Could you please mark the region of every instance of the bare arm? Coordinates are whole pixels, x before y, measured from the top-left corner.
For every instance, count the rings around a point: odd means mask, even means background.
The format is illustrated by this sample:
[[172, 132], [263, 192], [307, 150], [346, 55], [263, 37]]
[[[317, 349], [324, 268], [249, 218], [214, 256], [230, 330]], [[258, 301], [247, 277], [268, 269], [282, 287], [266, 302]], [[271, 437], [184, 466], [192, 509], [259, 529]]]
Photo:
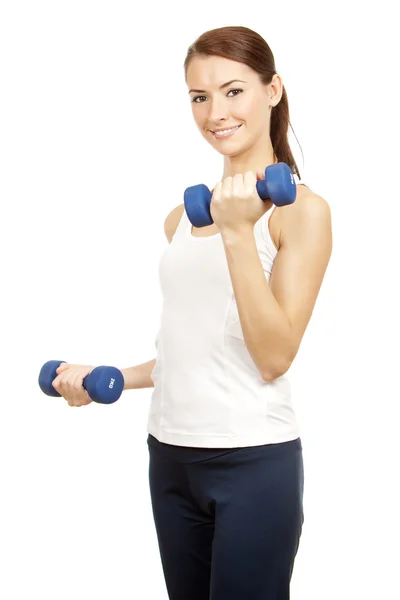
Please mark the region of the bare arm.
[[312, 313], [331, 254], [332, 240], [330, 209], [328, 203], [321, 197], [315, 194], [309, 194], [288, 207], [282, 207], [281, 244], [272, 271], [269, 284], [266, 280], [255, 242], [254, 233], [250, 229], [240, 235], [227, 232], [223, 236], [229, 269], [236, 298], [240, 320], [246, 345], [260, 373], [265, 381], [271, 381], [285, 373], [293, 361]]
[[153, 369], [156, 363], [156, 359], [134, 366], [123, 369], [121, 369], [124, 379], [124, 390], [131, 389], [137, 389], [150, 388], [154, 387], [154, 383], [150, 376]]

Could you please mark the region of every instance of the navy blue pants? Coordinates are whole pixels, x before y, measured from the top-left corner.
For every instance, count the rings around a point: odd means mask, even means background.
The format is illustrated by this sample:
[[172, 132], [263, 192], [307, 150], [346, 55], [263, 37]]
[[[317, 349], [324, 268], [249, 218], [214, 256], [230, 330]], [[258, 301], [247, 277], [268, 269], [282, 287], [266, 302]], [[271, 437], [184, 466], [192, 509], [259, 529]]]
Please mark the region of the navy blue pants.
[[161, 443], [149, 433], [147, 441], [149, 452], [149, 478], [152, 506], [164, 576], [170, 600], [288, 600], [290, 596], [290, 581], [304, 521], [303, 506], [304, 475], [301, 438], [282, 443], [236, 448], [194, 448]]

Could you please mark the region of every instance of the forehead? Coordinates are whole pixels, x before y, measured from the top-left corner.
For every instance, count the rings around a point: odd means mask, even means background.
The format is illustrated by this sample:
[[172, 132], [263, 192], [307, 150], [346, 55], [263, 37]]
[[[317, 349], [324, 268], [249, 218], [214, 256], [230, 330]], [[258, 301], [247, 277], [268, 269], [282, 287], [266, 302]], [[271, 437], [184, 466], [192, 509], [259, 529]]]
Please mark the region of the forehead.
[[222, 57], [216, 56], [203, 57], [197, 56], [190, 61], [187, 73], [187, 82], [188, 88], [199, 87], [197, 88], [217, 87], [229, 80], [234, 79], [241, 79], [249, 82], [254, 80], [255, 73], [245, 64]]

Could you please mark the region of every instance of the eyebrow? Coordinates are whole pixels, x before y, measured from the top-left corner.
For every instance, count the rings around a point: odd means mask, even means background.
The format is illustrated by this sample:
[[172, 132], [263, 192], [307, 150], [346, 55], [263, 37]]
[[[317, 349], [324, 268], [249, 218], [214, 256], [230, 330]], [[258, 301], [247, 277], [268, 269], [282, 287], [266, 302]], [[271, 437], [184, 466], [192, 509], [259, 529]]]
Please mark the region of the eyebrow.
[[[247, 82], [240, 80], [234, 79], [223, 84], [218, 88], [221, 89], [222, 89], [226, 87], [232, 83], [238, 81], [238, 82], [247, 83]], [[194, 89], [190, 89], [188, 93], [193, 92], [206, 92], [206, 90]]]

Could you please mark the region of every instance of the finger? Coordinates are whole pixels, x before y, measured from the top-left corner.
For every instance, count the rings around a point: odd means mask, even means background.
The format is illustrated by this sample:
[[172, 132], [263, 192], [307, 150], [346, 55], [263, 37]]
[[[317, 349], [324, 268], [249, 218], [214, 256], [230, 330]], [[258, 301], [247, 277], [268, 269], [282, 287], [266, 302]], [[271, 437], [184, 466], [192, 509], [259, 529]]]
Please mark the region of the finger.
[[235, 181], [234, 186], [235, 196], [245, 199], [252, 195], [254, 190], [254, 187], [256, 183], [256, 177], [252, 171], [247, 171], [243, 176], [242, 181], [239, 180]]
[[83, 374], [78, 371], [77, 371], [71, 383], [73, 390], [72, 398], [75, 405], [80, 405], [80, 399], [82, 388], [83, 379], [82, 375]]
[[53, 387], [57, 390], [59, 394], [65, 398], [65, 388], [64, 381], [65, 373], [60, 373], [62, 374], [58, 375], [52, 383]]
[[68, 369], [63, 372], [57, 377], [58, 381], [58, 390], [60, 394], [64, 397], [69, 400], [71, 399], [71, 385], [75, 377], [74, 372]]
[[220, 181], [216, 183], [216, 184], [213, 191], [213, 198], [214, 200], [218, 200], [220, 197], [222, 186], [223, 185], [221, 181]]
[[245, 172], [243, 185], [244, 191], [244, 195], [248, 197], [252, 195], [256, 184], [257, 178], [252, 171]]
[[[229, 177], [225, 178], [222, 188], [222, 192], [225, 198], [231, 198], [234, 189], [234, 180], [236, 176], [233, 178], [229, 176]], [[238, 177], [241, 177], [240, 173]]]
[[233, 177], [232, 186], [232, 195], [238, 198], [242, 197], [244, 192], [245, 184], [245, 175], [241, 174], [238, 174]]
[[62, 394], [62, 382], [63, 376], [64, 375], [60, 374], [56, 376], [52, 382], [52, 386], [58, 391], [58, 393]]

